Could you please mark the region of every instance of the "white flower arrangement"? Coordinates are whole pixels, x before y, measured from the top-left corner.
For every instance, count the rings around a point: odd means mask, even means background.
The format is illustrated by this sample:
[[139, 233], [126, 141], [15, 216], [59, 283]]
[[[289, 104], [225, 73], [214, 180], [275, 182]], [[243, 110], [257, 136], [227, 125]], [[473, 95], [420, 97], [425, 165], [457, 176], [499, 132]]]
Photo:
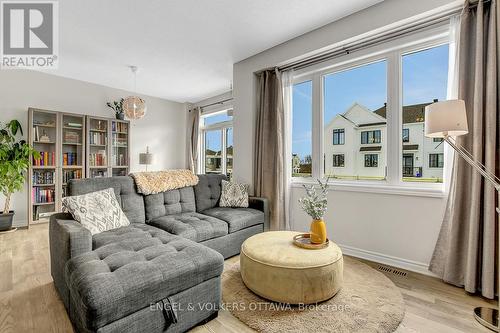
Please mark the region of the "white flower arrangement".
[[320, 179], [317, 179], [319, 186], [320, 191], [318, 193], [314, 184], [309, 186], [303, 185], [306, 191], [306, 196], [298, 200], [301, 205], [302, 209], [311, 217], [316, 220], [321, 220], [325, 214], [327, 210], [327, 206], [328, 202], [327, 198], [328, 190], [328, 184], [329, 178], [323, 183]]

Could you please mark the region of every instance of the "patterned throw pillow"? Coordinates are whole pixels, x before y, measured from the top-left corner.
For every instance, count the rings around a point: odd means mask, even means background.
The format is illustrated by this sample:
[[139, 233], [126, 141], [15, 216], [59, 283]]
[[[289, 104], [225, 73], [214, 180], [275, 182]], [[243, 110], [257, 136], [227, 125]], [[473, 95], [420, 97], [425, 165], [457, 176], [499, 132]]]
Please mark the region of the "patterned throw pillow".
[[90, 193], [84, 195], [64, 197], [62, 201], [63, 206], [70, 212], [75, 220], [79, 222], [94, 235], [106, 231], [129, 225], [130, 223], [128, 219], [123, 212], [117, 200], [113, 188]]
[[240, 184], [226, 181], [222, 179], [222, 191], [219, 206], [222, 207], [248, 207], [248, 184]]

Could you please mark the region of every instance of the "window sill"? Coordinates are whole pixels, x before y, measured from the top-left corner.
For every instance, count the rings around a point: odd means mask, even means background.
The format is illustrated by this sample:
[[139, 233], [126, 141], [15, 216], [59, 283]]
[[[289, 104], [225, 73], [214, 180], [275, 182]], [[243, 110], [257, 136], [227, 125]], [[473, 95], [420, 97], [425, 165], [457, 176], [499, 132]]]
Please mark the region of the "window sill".
[[[413, 184], [389, 184], [384, 181], [359, 181], [355, 182], [349, 181], [340, 181], [330, 181], [329, 186], [330, 190], [337, 191], [371, 193], [395, 195], [401, 195], [419, 197], [425, 197], [442, 198], [447, 197], [444, 188], [444, 184], [440, 184], [436, 183], [432, 184], [427, 184], [424, 186], [417, 186]], [[304, 178], [300, 179], [292, 179], [291, 184], [291, 188], [300, 188], [304, 185], [310, 185], [317, 184], [316, 179], [307, 179]]]

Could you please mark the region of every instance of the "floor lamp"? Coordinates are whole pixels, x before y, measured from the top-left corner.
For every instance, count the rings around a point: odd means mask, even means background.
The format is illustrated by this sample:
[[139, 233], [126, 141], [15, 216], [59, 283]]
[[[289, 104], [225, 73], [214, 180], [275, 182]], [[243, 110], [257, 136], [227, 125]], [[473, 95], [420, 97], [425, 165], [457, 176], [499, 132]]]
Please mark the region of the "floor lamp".
[[[451, 100], [433, 103], [425, 107], [425, 136], [432, 138], [442, 138], [467, 162], [491, 184], [493, 185], [497, 192], [500, 205], [500, 180], [492, 171], [487, 169], [482, 163], [478, 161], [463, 147], [456, 143], [452, 137], [464, 135], [468, 133], [468, 129], [465, 104], [463, 100]], [[488, 328], [497, 332], [499, 331], [499, 313], [498, 309], [482, 307], [476, 307], [474, 310], [474, 316], [479, 323]], [[498, 286], [500, 286], [500, 268], [498, 274]], [[497, 213], [500, 214], [500, 208], [496, 208]], [[500, 234], [498, 239], [500, 241]]]

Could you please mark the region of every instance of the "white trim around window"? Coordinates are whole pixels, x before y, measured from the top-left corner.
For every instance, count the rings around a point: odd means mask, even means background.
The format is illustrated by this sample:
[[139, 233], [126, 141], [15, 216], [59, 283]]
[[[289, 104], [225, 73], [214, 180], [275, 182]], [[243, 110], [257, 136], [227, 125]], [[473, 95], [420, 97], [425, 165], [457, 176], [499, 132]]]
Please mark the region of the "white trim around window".
[[[324, 126], [323, 113], [323, 76], [380, 61], [385, 60], [387, 64], [387, 158], [386, 180], [368, 181], [331, 180], [332, 190], [367, 192], [404, 195], [436, 197], [445, 197], [445, 183], [424, 183], [404, 182], [402, 171], [402, 128], [402, 59], [403, 55], [449, 43], [449, 28], [447, 24], [443, 26], [400, 38], [387, 43], [353, 53], [333, 60], [296, 71], [293, 83], [296, 84], [308, 81], [312, 81], [312, 130], [313, 134], [312, 139], [312, 177], [304, 178], [292, 177], [292, 187], [298, 187], [305, 183], [307, 184], [314, 183], [316, 178], [324, 178], [322, 167], [324, 154], [323, 149]], [[443, 170], [444, 175], [449, 164], [445, 163]]]

